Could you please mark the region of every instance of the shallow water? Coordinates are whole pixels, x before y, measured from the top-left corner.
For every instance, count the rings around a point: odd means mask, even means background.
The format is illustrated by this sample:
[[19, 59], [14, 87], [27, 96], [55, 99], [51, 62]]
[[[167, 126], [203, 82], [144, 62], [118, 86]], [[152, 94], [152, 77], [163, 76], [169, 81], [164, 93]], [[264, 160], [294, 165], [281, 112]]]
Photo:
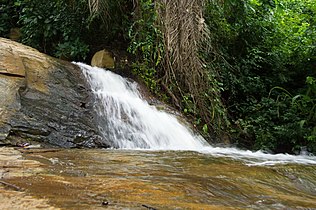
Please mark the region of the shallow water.
[[[63, 209], [144, 209], [148, 208], [161, 209], [311, 209], [316, 208], [316, 165], [285, 164], [270, 166], [248, 166], [244, 162], [226, 157], [217, 157], [207, 154], [185, 151], [164, 151], [110, 150], [77, 150], [61, 150], [53, 152], [39, 152], [24, 154], [25, 158], [41, 162], [44, 170], [38, 170], [32, 176], [8, 179], [7, 181], [26, 190], [28, 194], [42, 199], [46, 199], [50, 205]], [[102, 202], [109, 202], [103, 206]]]

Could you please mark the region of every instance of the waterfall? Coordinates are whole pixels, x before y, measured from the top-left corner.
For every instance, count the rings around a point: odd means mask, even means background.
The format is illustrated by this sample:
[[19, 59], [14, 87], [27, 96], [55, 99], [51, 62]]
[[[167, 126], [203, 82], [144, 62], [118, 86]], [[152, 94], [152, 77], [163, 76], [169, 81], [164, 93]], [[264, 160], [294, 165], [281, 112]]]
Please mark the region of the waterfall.
[[148, 149], [171, 150], [199, 150], [208, 144], [203, 138], [196, 135], [178, 121], [176, 117], [163, 111], [160, 111], [154, 106], [149, 105], [147, 101], [142, 98], [137, 88], [137, 84], [109, 71], [97, 67], [93, 67], [83, 64], [78, 64], [81, 68], [91, 86], [92, 90], [96, 97], [97, 102], [95, 106], [101, 122], [100, 129], [105, 139], [110, 140], [115, 148], [132, 149]]
[[95, 109], [98, 115], [98, 119], [99, 129], [106, 140], [110, 142], [114, 148], [127, 149], [141, 149], [164, 150], [190, 150], [214, 156], [228, 157], [240, 160], [245, 161], [250, 165], [269, 165], [290, 163], [311, 164], [316, 164], [316, 157], [312, 156], [302, 155], [297, 156], [285, 154], [266, 154], [260, 151], [255, 152], [242, 150], [234, 148], [228, 148], [214, 147], [210, 145], [200, 136], [195, 134], [188, 128], [179, 122], [176, 117], [166, 112], [159, 110], [154, 106], [152, 106], [145, 100], [141, 96], [137, 88], [137, 84], [122, 77], [110, 71], [80, 63], [76, 63], [81, 69], [87, 79], [96, 98]]

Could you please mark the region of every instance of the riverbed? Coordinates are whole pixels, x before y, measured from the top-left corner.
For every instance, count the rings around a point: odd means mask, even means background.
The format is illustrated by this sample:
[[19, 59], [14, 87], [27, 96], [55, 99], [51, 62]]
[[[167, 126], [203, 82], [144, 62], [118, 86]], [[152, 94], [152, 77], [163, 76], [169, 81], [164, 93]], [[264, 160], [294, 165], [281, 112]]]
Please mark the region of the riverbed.
[[[23, 197], [31, 198], [35, 201], [41, 203], [37, 208], [75, 209], [312, 209], [316, 208], [316, 165], [290, 163], [267, 166], [251, 166], [242, 160], [237, 160], [227, 157], [218, 157], [202, 153], [186, 151], [113, 150], [95, 149], [57, 149], [47, 150], [39, 149], [25, 150], [14, 151], [17, 159], [25, 162], [19, 167], [2, 162], [3, 167], [10, 171], [19, 168], [19, 173], [3, 176], [1, 181], [12, 186], [0, 185], [4, 190], [0, 191], [0, 195], [4, 198], [3, 193], [19, 191], [20, 199], [20, 206], [24, 205]], [[4, 199], [0, 206], [5, 205]], [[29, 209], [36, 209], [36, 206]]]

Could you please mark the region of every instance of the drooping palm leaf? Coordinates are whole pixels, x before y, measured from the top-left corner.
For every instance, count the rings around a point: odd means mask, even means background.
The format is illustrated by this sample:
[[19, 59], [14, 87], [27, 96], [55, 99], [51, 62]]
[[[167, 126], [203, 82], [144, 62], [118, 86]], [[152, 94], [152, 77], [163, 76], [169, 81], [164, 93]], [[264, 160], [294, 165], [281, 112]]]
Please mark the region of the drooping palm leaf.
[[106, 23], [109, 18], [110, 14], [109, 13], [109, 0], [88, 0], [88, 3], [91, 15], [93, 16], [97, 16], [99, 17]]

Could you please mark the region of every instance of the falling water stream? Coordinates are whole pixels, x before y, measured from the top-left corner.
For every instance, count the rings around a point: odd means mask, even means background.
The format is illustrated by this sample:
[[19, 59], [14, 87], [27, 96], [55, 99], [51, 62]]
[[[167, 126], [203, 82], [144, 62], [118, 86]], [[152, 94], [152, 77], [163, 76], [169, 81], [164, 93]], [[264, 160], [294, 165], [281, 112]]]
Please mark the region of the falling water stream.
[[183, 125], [179, 123], [175, 117], [163, 111], [157, 110], [154, 106], [150, 106], [141, 96], [137, 88], [137, 84], [109, 71], [103, 69], [82, 64], [78, 64], [82, 69], [91, 86], [97, 100], [95, 106], [101, 122], [99, 126], [103, 133], [104, 139], [110, 139], [114, 147], [124, 149], [144, 149], [167, 150], [202, 150], [207, 144], [203, 138], [193, 135], [192, 132]]
[[7, 167], [0, 170], [6, 183], [10, 183], [9, 188], [22, 189], [23, 192], [11, 192], [4, 189], [0, 182], [0, 209], [138, 209], [142, 210], [151, 209], [254, 209], [316, 209], [316, 157], [307, 155], [267, 154], [260, 151], [255, 152], [231, 148], [215, 147], [209, 144], [201, 137], [179, 122], [175, 116], [148, 104], [141, 96], [137, 88], [137, 84], [106, 70], [78, 63], [88, 81], [95, 96], [95, 108], [98, 114], [97, 120], [104, 139], [113, 146], [113, 149], [68, 149], [48, 150], [42, 149], [21, 150], [24, 154], [16, 159], [12, 158], [12, 152], [5, 152], [0, 150], [0, 161], [11, 159], [12, 163], [5, 162]]
[[229, 148], [213, 147], [209, 144], [200, 136], [193, 133], [190, 129], [179, 122], [176, 117], [162, 110], [159, 110], [154, 106], [149, 105], [147, 101], [143, 99], [137, 88], [137, 84], [122, 77], [110, 71], [80, 63], [78, 63], [87, 79], [96, 98], [96, 109], [100, 119], [100, 128], [105, 139], [111, 139], [113, 147], [124, 149], [140, 149], [163, 150], [188, 150], [201, 152], [216, 156], [226, 156], [231, 158], [244, 160], [248, 165], [270, 165], [284, 163], [316, 164], [316, 157], [305, 155], [296, 156], [285, 154], [280, 154], [274, 155], [270, 154], [266, 154], [260, 151], [254, 152], [241, 150], [234, 148]]

